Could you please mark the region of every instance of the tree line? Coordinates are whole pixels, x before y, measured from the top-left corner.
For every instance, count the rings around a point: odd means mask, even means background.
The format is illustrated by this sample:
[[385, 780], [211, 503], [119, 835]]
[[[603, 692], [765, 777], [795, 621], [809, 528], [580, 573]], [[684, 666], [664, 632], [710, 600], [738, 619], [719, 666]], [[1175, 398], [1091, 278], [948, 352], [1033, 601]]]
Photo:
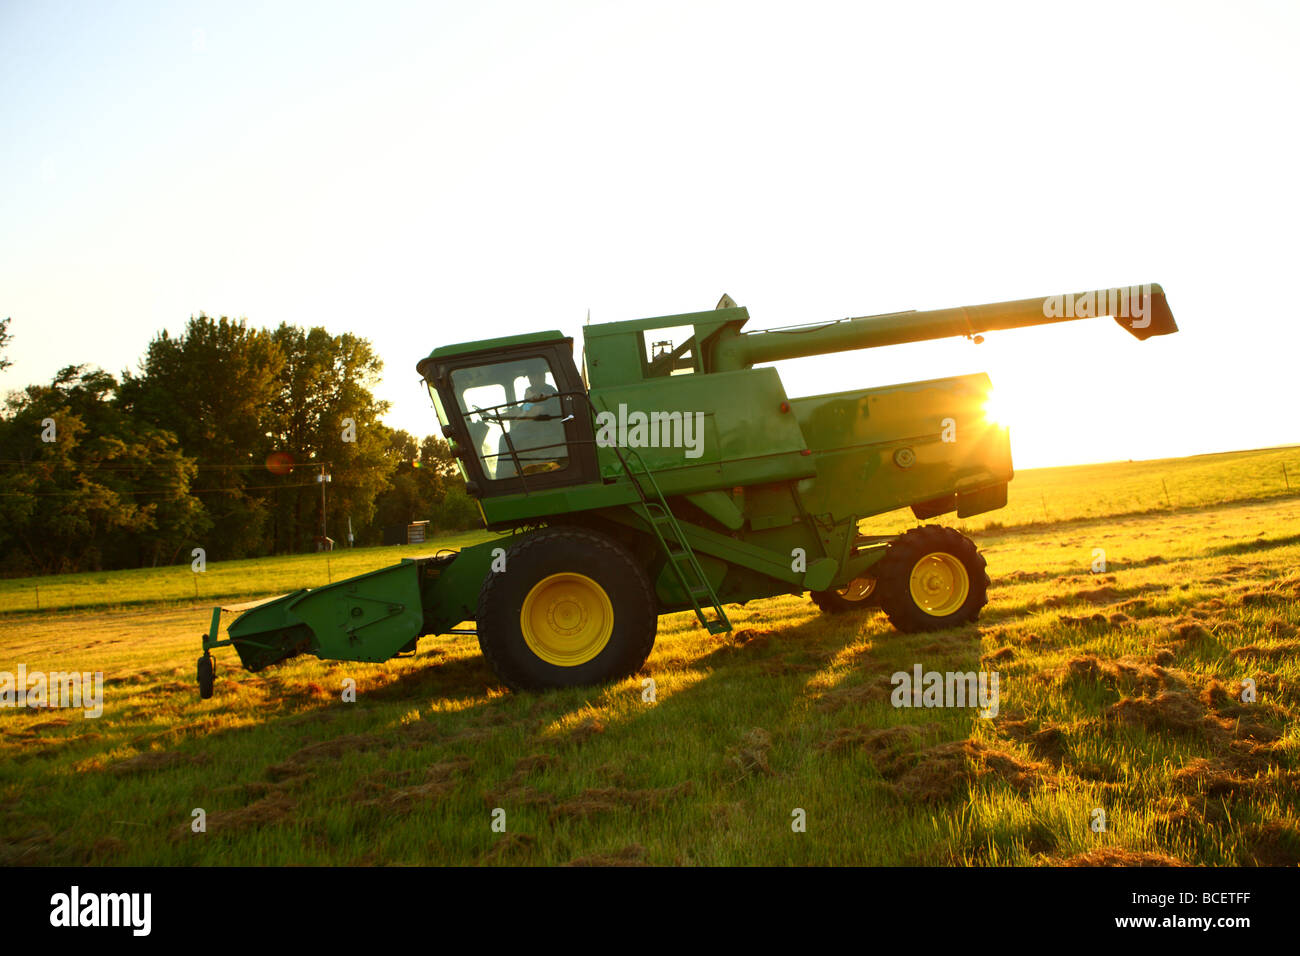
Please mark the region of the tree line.
[[[345, 542], [349, 520], [357, 545], [380, 544], [383, 527], [427, 519], [435, 530], [460, 530], [482, 526], [446, 442], [433, 435], [422, 440], [380, 422], [389, 405], [372, 395], [383, 366], [367, 339], [283, 323], [273, 330], [249, 328], [245, 321], [198, 315], [175, 338], [164, 330], [152, 339], [137, 371], [116, 376], [87, 364], [66, 366], [49, 382], [11, 393], [0, 408], [0, 576], [149, 566], [190, 561], [193, 547], [202, 547], [209, 561], [312, 550], [322, 527], [320, 475], [327, 473], [325, 526], [335, 542]], [[8, 318], [0, 323], [0, 369], [12, 363], [3, 352], [11, 336]]]

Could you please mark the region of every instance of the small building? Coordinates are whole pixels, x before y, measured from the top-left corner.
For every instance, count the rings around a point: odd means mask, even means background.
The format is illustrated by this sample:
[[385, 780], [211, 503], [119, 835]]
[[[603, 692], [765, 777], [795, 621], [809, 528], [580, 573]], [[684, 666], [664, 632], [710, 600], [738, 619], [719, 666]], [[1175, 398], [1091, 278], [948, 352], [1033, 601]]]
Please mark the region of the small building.
[[382, 541], [385, 546], [411, 544], [424, 544], [428, 537], [428, 527], [430, 523], [427, 519], [403, 524], [385, 526]]

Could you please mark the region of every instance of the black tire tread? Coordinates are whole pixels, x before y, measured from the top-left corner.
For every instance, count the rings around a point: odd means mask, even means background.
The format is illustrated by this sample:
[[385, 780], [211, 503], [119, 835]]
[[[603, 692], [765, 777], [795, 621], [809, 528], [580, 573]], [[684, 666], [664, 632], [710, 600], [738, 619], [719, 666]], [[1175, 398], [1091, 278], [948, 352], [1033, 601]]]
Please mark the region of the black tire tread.
[[197, 668], [197, 677], [201, 699], [209, 699], [213, 696], [215, 679], [215, 661], [210, 655], [206, 654], [198, 659]]
[[[877, 590], [880, 606], [896, 629], [905, 633], [915, 633], [955, 627], [974, 622], [988, 601], [989, 580], [985, 559], [978, 551], [973, 541], [955, 529], [934, 525], [928, 525], [909, 530], [891, 543], [885, 557], [877, 564]], [[961, 560], [967, 571], [970, 583], [970, 593], [965, 603], [953, 614], [941, 618], [932, 616], [919, 608], [910, 596], [909, 579], [916, 562], [925, 555], [937, 551], [946, 552]]]
[[878, 591], [861, 601], [852, 601], [845, 598], [835, 589], [809, 592], [810, 598], [823, 613], [842, 614], [879, 609]]
[[[622, 679], [638, 671], [651, 653], [657, 634], [657, 600], [645, 570], [619, 542], [605, 534], [577, 526], [547, 528], [527, 536], [524, 540], [508, 549], [506, 557], [507, 568], [537, 550], [556, 547], [557, 540], [568, 540], [572, 546], [588, 552], [596, 551], [608, 554], [608, 561], [622, 564], [651, 611], [650, 624], [628, 647], [618, 666], [598, 682]], [[492, 610], [499, 602], [500, 588], [504, 586], [504, 575], [489, 573], [481, 587], [476, 612], [476, 625], [481, 652], [500, 680], [513, 690], [538, 690], [570, 685], [544, 680], [537, 680], [534, 676], [517, 672], [494, 645], [494, 636], [484, 634], [484, 622], [491, 628]]]

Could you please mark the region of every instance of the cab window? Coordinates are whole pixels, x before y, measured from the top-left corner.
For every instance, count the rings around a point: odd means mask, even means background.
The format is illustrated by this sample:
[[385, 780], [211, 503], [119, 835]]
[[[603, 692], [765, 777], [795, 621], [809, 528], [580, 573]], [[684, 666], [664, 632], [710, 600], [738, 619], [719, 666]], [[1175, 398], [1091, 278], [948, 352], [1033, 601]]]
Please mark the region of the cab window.
[[451, 372], [451, 385], [465, 423], [471, 447], [487, 480], [499, 480], [565, 470], [570, 462], [558, 390], [552, 369], [545, 358], [531, 357], [511, 361], [459, 368]]

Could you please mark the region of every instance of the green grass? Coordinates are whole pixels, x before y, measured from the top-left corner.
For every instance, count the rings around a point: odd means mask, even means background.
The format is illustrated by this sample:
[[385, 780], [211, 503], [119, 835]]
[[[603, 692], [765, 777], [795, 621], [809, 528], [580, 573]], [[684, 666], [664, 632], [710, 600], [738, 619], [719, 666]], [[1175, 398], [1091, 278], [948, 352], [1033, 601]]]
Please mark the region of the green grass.
[[123, 607], [137, 605], [217, 602], [286, 593], [301, 588], [310, 588], [398, 563], [401, 559], [430, 556], [442, 548], [458, 549], [496, 536], [483, 530], [444, 536], [423, 546], [392, 546], [231, 561], [208, 561], [203, 573], [195, 573], [189, 564], [151, 568], [20, 578], [0, 579], [0, 612], [58, 609]]
[[[1183, 458], [1018, 470], [1008, 489], [1007, 507], [966, 520], [944, 515], [943, 522], [968, 532], [991, 527], [1013, 527], [1212, 506], [1227, 502], [1284, 498], [1300, 494], [1300, 446], [1232, 452]], [[865, 521], [864, 528], [889, 530], [908, 525], [912, 517], [906, 511]]]
[[[174, 865], [315, 863], [554, 864], [560, 863], [992, 865], [1175, 861], [1211, 865], [1300, 863], [1300, 693], [1300, 516], [1294, 497], [978, 533], [994, 584], [979, 626], [921, 635], [900, 635], [877, 613], [825, 616], [805, 598], [784, 597], [729, 609], [737, 632], [710, 638], [686, 615], [666, 616], [644, 672], [614, 685], [544, 694], [511, 694], [500, 687], [470, 637], [425, 638], [415, 655], [374, 666], [299, 658], [256, 675], [243, 672], [229, 650], [221, 652], [216, 696], [199, 701], [193, 675], [207, 609], [179, 604], [0, 616], [0, 670], [91, 670], [105, 673], [105, 711], [97, 720], [70, 711], [0, 711], [0, 863]], [[894, 709], [888, 675], [917, 665], [936, 671], [998, 670], [1000, 714], [985, 720], [969, 709]], [[246, 569], [266, 591], [284, 590], [295, 558]], [[1255, 680], [1259, 700], [1242, 704], [1239, 683]], [[194, 808], [207, 811], [207, 833], [189, 830]], [[1106, 551], [1106, 573], [1089, 573], [1097, 548]], [[348, 677], [358, 685], [355, 704], [339, 699]], [[1095, 807], [1106, 811], [1106, 831], [1089, 828]], [[795, 809], [806, 812], [806, 833], [790, 828]], [[505, 810], [505, 833], [491, 829], [495, 808]], [[656, 702], [642, 701], [645, 679], [655, 681]]]

